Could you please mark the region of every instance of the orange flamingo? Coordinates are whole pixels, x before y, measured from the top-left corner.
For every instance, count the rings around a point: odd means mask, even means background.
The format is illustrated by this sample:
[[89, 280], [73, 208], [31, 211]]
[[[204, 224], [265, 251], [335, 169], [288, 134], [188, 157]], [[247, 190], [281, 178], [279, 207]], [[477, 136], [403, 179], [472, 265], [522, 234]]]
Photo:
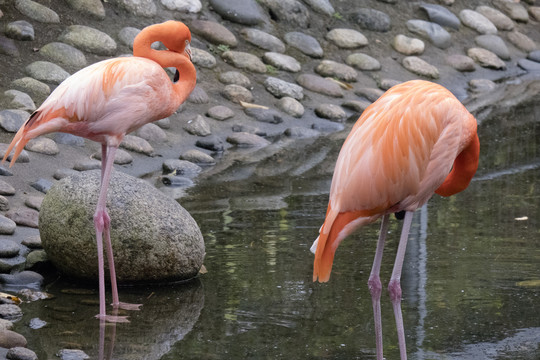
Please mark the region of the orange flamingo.
[[325, 220], [311, 249], [315, 253], [313, 281], [325, 282], [329, 279], [335, 252], [340, 242], [356, 229], [383, 217], [374, 260], [368, 283], [372, 299], [375, 323], [377, 359], [383, 360], [380, 296], [382, 288], [379, 274], [389, 217], [392, 212], [404, 220], [403, 227], [393, 270], [388, 288], [395, 315], [401, 359], [407, 359], [401, 307], [401, 294], [400, 279], [409, 231], [414, 211], [426, 203], [434, 193], [444, 196], [450, 196], [465, 189], [477, 170], [480, 149], [476, 120], [456, 98], [445, 87], [425, 81], [415, 80], [394, 86], [364, 111], [346, 139], [337, 159], [330, 192], [330, 198]]
[[[172, 115], [191, 93], [196, 83], [196, 71], [191, 61], [191, 35], [187, 25], [176, 21], [168, 21], [163, 23], [149, 26], [142, 30], [134, 40], [134, 57], [123, 57], [106, 60], [96, 63], [77, 72], [60, 84], [17, 132], [5, 154], [2, 163], [6, 160], [14, 147], [16, 149], [9, 165], [12, 166], [28, 141], [38, 136], [53, 132], [64, 132], [84, 137], [102, 144], [101, 175], [101, 185], [96, 210], [94, 216], [98, 256], [100, 310], [97, 318], [113, 322], [127, 322], [127, 317], [106, 315], [103, 245], [104, 234], [111, 281], [113, 307], [137, 311], [140, 305], [119, 302], [113, 255], [109, 232], [110, 220], [106, 207], [107, 191], [116, 151], [126, 134], [146, 124]], [[171, 82], [163, 68], [176, 67], [175, 83]], [[168, 50], [155, 50], [151, 48], [152, 42], [161, 41]]]

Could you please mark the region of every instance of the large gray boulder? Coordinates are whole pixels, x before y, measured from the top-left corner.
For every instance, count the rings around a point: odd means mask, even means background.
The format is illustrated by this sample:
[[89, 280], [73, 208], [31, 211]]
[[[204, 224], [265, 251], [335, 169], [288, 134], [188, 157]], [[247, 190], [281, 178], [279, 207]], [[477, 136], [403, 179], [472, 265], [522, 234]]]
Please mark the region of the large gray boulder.
[[[115, 259], [116, 274], [119, 282], [159, 282], [185, 280], [196, 276], [203, 262], [205, 251], [203, 237], [196, 223], [187, 211], [174, 200], [163, 194], [146, 182], [117, 171], [113, 171], [107, 199], [107, 206], [111, 221], [111, 238]], [[100, 170], [92, 170], [64, 178], [51, 187], [44, 199], [40, 210], [39, 227], [43, 247], [56, 267], [69, 276], [97, 281], [97, 254], [93, 216], [97, 201], [100, 182]]]

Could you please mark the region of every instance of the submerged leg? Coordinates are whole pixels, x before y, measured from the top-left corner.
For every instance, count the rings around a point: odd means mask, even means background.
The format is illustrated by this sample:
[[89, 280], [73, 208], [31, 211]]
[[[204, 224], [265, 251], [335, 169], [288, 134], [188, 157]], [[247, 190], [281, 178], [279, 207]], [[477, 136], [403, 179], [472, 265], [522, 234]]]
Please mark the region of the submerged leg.
[[380, 300], [382, 289], [382, 285], [380, 279], [380, 270], [386, 234], [387, 234], [389, 216], [388, 214], [383, 216], [381, 225], [380, 232], [375, 255], [370, 276], [368, 282], [369, 289], [371, 294], [374, 316], [377, 360], [383, 360], [382, 328]]
[[401, 274], [408, 238], [414, 212], [410, 211], [407, 211], [404, 218], [402, 231], [393, 270], [389, 284], [388, 289], [393, 307], [395, 316], [401, 360], [407, 360], [405, 337], [403, 321], [401, 309], [401, 299], [402, 293], [400, 283]]

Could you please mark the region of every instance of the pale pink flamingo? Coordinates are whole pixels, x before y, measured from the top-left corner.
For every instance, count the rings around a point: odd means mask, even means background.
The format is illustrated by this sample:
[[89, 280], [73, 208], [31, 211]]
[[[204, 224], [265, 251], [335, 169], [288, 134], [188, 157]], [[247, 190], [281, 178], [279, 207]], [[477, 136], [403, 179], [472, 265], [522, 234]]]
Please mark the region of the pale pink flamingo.
[[466, 188], [477, 170], [479, 157], [479, 143], [476, 120], [448, 90], [437, 84], [425, 81], [415, 80], [392, 87], [362, 113], [344, 143], [337, 159], [331, 186], [329, 203], [325, 220], [311, 249], [315, 253], [313, 281], [325, 282], [329, 280], [335, 252], [340, 242], [356, 229], [383, 217], [374, 260], [368, 283], [372, 299], [375, 324], [377, 359], [383, 360], [380, 298], [382, 287], [379, 275], [385, 238], [390, 214], [404, 215], [403, 227], [393, 270], [388, 288], [395, 315], [401, 359], [406, 359], [405, 337], [401, 309], [401, 294], [400, 279], [408, 236], [414, 211], [427, 202], [434, 193], [444, 196], [456, 194]]
[[[109, 232], [110, 220], [106, 207], [107, 192], [116, 151], [126, 134], [146, 124], [172, 115], [186, 99], [194, 88], [196, 83], [196, 71], [191, 61], [191, 35], [187, 25], [177, 21], [169, 21], [144, 28], [135, 38], [133, 46], [134, 57], [121, 57], [98, 62], [75, 73], [59, 85], [18, 131], [6, 152], [2, 162], [6, 160], [14, 147], [15, 149], [10, 165], [12, 166], [28, 141], [38, 136], [53, 132], [64, 132], [87, 138], [102, 144], [101, 173], [101, 185], [94, 220], [97, 241], [100, 309], [97, 318], [115, 322], [127, 321], [126, 317], [106, 315], [103, 246], [103, 234], [105, 238], [111, 281], [113, 307], [136, 311], [141, 306], [119, 302], [113, 255]], [[178, 82], [172, 82], [163, 68], [175, 67], [179, 76]], [[155, 50], [151, 48], [152, 42], [161, 41], [168, 50]]]

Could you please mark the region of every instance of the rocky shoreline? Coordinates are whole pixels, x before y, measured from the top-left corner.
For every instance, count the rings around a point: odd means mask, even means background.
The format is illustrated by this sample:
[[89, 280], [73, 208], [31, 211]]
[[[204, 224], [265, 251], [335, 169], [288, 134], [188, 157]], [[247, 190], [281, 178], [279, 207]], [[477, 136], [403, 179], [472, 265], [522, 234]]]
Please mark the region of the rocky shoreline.
[[[70, 0], [63, 2], [36, 2], [29, 0], [0, 0], [0, 18], [4, 31], [0, 38], [0, 62], [2, 66], [0, 105], [0, 147], [2, 156], [17, 129], [58, 84], [75, 71], [101, 59], [131, 54], [133, 38], [145, 26], [170, 19], [186, 22], [193, 34], [193, 60], [198, 72], [198, 85], [185, 104], [171, 117], [145, 126], [126, 138], [115, 160], [117, 170], [146, 180], [173, 198], [181, 198], [186, 188], [201, 178], [218, 178], [220, 173], [239, 161], [247, 162], [270, 157], [300, 139], [319, 139], [348, 128], [363, 110], [395, 83], [417, 78], [435, 81], [449, 88], [481, 121], [537, 96], [540, 91], [540, 4], [534, 0], [520, 2], [500, 0], [459, 3], [449, 0], [434, 3], [367, 0], [359, 7], [355, 1], [303, 0], [210, 0], [206, 1], [192, 0]], [[34, 270], [47, 261], [37, 229], [39, 211], [44, 195], [54, 182], [74, 173], [99, 168], [99, 145], [62, 133], [29, 142], [14, 168], [0, 167], [0, 281], [4, 290], [27, 284], [34, 289], [32, 297], [39, 296], [39, 285], [43, 278]], [[0, 337], [10, 341], [0, 343], [0, 355], [10, 353], [9, 359], [32, 359], [25, 341], [9, 330], [21, 309], [8, 299], [0, 306]]]

